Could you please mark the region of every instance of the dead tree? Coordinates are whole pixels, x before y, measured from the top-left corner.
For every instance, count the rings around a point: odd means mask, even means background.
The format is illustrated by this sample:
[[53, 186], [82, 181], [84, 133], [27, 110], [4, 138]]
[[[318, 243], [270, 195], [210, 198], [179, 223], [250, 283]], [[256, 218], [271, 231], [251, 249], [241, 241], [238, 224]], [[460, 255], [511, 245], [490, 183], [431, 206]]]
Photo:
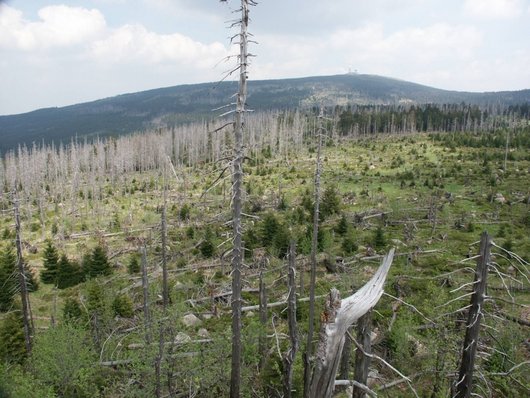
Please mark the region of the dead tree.
[[483, 308], [488, 269], [491, 256], [491, 239], [487, 232], [483, 232], [481, 238], [479, 256], [473, 285], [474, 289], [471, 300], [463, 348], [461, 364], [455, 388], [456, 393], [454, 398], [467, 398], [471, 396], [473, 383], [473, 375], [474, 365], [478, 343], [480, 326], [481, 320], [483, 316]]
[[151, 341], [150, 322], [149, 299], [149, 288], [147, 272], [147, 259], [146, 248], [144, 245], [141, 250], [142, 254], [141, 264], [142, 270], [142, 277], [143, 299], [144, 327], [145, 331], [145, 335], [146, 345], [149, 345]]
[[339, 364], [347, 330], [352, 324], [374, 307], [383, 293], [383, 287], [394, 256], [394, 248], [384, 258], [381, 265], [372, 278], [360, 289], [354, 294], [342, 300], [339, 293], [336, 289], [332, 289], [327, 300], [324, 311], [321, 315], [321, 325], [319, 343], [316, 354], [316, 362], [311, 381], [308, 398], [329, 398], [333, 392], [337, 370]]
[[166, 250], [167, 242], [167, 196], [166, 181], [164, 177], [164, 201], [162, 209], [161, 226], [161, 242], [162, 248], [161, 252], [162, 256], [162, 287], [163, 307], [165, 313], [169, 304], [168, 276], [167, 263], [167, 254]]
[[230, 398], [236, 398], [240, 397], [241, 375], [241, 286], [241, 272], [243, 257], [242, 226], [242, 211], [243, 165], [244, 156], [243, 145], [244, 115], [246, 111], [247, 86], [248, 42], [249, 7], [256, 4], [253, 0], [241, 0], [241, 12], [239, 40], [239, 66], [235, 69], [239, 71], [239, 90], [237, 94], [234, 129], [234, 135], [235, 155], [232, 162], [232, 218], [233, 238], [232, 261], [232, 348], [230, 394]]
[[319, 127], [317, 131], [318, 137], [317, 157], [316, 162], [314, 186], [314, 202], [313, 225], [312, 239], [310, 261], [311, 262], [310, 279], [309, 323], [307, 336], [306, 349], [304, 355], [304, 397], [308, 398], [309, 394], [313, 351], [313, 342], [315, 310], [315, 295], [317, 254], [318, 240], [319, 214], [320, 199], [321, 195], [320, 190], [320, 182], [322, 167], [321, 158], [321, 154], [323, 131], [323, 110], [321, 107], [319, 117]]
[[290, 244], [288, 267], [288, 318], [289, 332], [290, 348], [285, 354], [283, 359], [284, 371], [284, 379], [283, 383], [284, 391], [284, 397], [289, 398], [291, 397], [293, 370], [293, 365], [296, 354], [298, 350], [298, 334], [296, 318], [296, 293], [295, 270], [295, 261], [296, 253], [295, 244], [292, 240]]
[[32, 335], [32, 326], [31, 313], [28, 289], [27, 286], [26, 267], [24, 266], [24, 262], [22, 252], [21, 227], [19, 209], [19, 203], [17, 194], [15, 190], [14, 205], [14, 212], [16, 232], [17, 265], [22, 306], [23, 323], [25, 342], [26, 350], [29, 355], [31, 353], [32, 345], [31, 337]]
[[[371, 354], [371, 311], [369, 311], [360, 318], [357, 325], [357, 336], [358, 342], [362, 345], [363, 351], [359, 350], [356, 351], [356, 355], [354, 377], [355, 381], [363, 385], [367, 386], [368, 373], [371, 359], [367, 354]], [[353, 389], [352, 398], [363, 398], [365, 395], [365, 391], [360, 388], [358, 384], [354, 384]]]
[[261, 327], [260, 330], [258, 346], [259, 346], [258, 350], [260, 354], [260, 362], [259, 367], [261, 372], [264, 370], [267, 356], [267, 325], [268, 321], [267, 316], [267, 294], [265, 284], [263, 278], [263, 274], [264, 270], [261, 268], [259, 276], [259, 318]]

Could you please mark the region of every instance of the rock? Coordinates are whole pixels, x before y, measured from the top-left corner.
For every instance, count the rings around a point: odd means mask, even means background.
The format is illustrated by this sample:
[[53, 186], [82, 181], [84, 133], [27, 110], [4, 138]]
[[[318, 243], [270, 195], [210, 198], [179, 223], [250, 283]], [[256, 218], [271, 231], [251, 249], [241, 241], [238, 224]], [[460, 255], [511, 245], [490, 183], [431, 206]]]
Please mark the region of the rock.
[[175, 339], [175, 343], [180, 344], [182, 344], [191, 341], [191, 340], [190, 336], [184, 333], [180, 332], [176, 335]]
[[408, 247], [407, 246], [405, 243], [398, 239], [391, 239], [391, 242], [396, 246]]
[[367, 381], [367, 385], [369, 388], [373, 387], [378, 380], [379, 378], [379, 373], [377, 369], [370, 369], [368, 373]]
[[199, 337], [203, 338], [205, 339], [210, 337], [208, 330], [204, 328], [200, 328], [197, 333]]
[[187, 314], [189, 315], [185, 315], [182, 319], [182, 321], [186, 327], [194, 327], [202, 323], [202, 321], [197, 317], [193, 314]]
[[247, 312], [246, 312], [245, 316], [251, 318], [249, 317], [253, 317], [255, 316], [254, 312], [250, 311], [249, 311]]
[[494, 197], [494, 201], [497, 203], [499, 203], [504, 204], [506, 201], [505, 197], [500, 193], [496, 193]]

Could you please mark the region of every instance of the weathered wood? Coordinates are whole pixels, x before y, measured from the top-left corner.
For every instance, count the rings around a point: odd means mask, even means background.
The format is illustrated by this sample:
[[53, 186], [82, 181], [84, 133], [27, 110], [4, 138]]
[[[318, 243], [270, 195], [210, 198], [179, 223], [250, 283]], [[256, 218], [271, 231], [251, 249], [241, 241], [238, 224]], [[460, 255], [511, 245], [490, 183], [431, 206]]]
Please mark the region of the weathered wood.
[[16, 236], [17, 265], [22, 306], [23, 324], [26, 350], [29, 356], [32, 349], [32, 324], [31, 313], [28, 289], [27, 288], [27, 280], [22, 251], [21, 228], [19, 209], [19, 203], [16, 191], [15, 193], [14, 204], [15, 230]]
[[141, 250], [142, 254], [141, 264], [142, 270], [142, 277], [143, 299], [144, 327], [145, 337], [146, 343], [149, 344], [151, 343], [150, 318], [149, 301], [149, 287], [147, 273], [147, 258], [146, 249], [144, 245]]
[[309, 398], [330, 398], [333, 391], [335, 379], [347, 329], [375, 305], [383, 293], [384, 283], [392, 262], [395, 250], [391, 249], [383, 260], [381, 265], [372, 278], [360, 289], [354, 294], [340, 301], [339, 293], [336, 289], [332, 289], [321, 318], [320, 340], [316, 355], [316, 364], [311, 381]]
[[[357, 325], [357, 338], [359, 342], [363, 347], [363, 351], [359, 350], [356, 351], [356, 356], [354, 376], [355, 381], [363, 385], [367, 385], [368, 373], [371, 359], [367, 354], [371, 354], [371, 311], [369, 311], [359, 319]], [[352, 398], [363, 398], [365, 394], [365, 390], [354, 384], [353, 389]]]
[[267, 322], [268, 324], [267, 315], [267, 298], [266, 287], [263, 278], [263, 270], [261, 270], [259, 276], [259, 318], [261, 327], [260, 330], [259, 339], [258, 346], [259, 344], [260, 361], [259, 365], [260, 371], [264, 370], [267, 357], [268, 357], [267, 352]]
[[289, 398], [291, 397], [293, 373], [293, 366], [299, 343], [298, 338], [298, 331], [296, 317], [296, 293], [295, 270], [295, 263], [296, 253], [294, 241], [291, 241], [290, 245], [288, 267], [288, 276], [287, 280], [288, 290], [288, 319], [289, 333], [290, 347], [283, 357], [284, 373], [283, 385], [284, 389], [284, 397]]
[[473, 374], [481, 320], [483, 316], [483, 306], [487, 279], [488, 267], [490, 260], [491, 240], [486, 231], [482, 233], [480, 245], [479, 256], [473, 285], [474, 291], [471, 297], [471, 307], [469, 312], [463, 348], [461, 364], [458, 377], [455, 386], [456, 391], [455, 398], [467, 398], [471, 396], [473, 383]]
[[232, 347], [230, 387], [230, 398], [239, 398], [241, 382], [241, 355], [242, 351], [241, 332], [241, 309], [242, 305], [241, 298], [241, 271], [243, 260], [242, 222], [242, 208], [243, 200], [242, 196], [243, 182], [243, 162], [244, 158], [243, 141], [244, 115], [246, 111], [247, 86], [248, 44], [249, 2], [253, 3], [252, 0], [241, 0], [241, 12], [239, 40], [239, 88], [236, 103], [234, 133], [234, 158], [232, 162], [232, 221], [233, 239], [232, 262]]
[[312, 368], [312, 359], [314, 347], [313, 339], [315, 319], [315, 294], [316, 276], [318, 236], [320, 197], [320, 181], [322, 169], [321, 154], [323, 139], [322, 139], [324, 131], [323, 126], [323, 109], [321, 106], [319, 117], [319, 127], [317, 131], [318, 137], [317, 154], [314, 181], [314, 202], [313, 225], [310, 260], [310, 279], [309, 308], [308, 331], [306, 343], [306, 349], [304, 355], [304, 398], [308, 398], [310, 393], [310, 388]]

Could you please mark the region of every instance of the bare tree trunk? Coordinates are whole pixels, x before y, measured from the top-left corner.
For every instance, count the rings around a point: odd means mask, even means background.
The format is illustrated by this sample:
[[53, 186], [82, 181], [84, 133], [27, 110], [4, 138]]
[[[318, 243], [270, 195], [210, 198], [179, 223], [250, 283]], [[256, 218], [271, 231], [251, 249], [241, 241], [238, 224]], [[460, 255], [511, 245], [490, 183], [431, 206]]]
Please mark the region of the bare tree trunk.
[[463, 347], [462, 360], [458, 377], [455, 387], [456, 391], [455, 398], [467, 398], [471, 396], [473, 381], [473, 376], [474, 364], [478, 342], [481, 319], [483, 315], [483, 305], [485, 293], [488, 269], [490, 261], [491, 240], [487, 232], [483, 232], [481, 238], [479, 255], [474, 281], [474, 292], [471, 298], [471, 307], [469, 311], [465, 337]]
[[14, 205], [14, 212], [16, 232], [17, 267], [18, 269], [20, 290], [21, 296], [25, 343], [27, 353], [31, 354], [32, 344], [31, 338], [32, 332], [32, 326], [30, 305], [28, 289], [27, 288], [27, 281], [22, 253], [21, 236], [21, 230], [18, 195], [15, 190]]
[[160, 398], [161, 396], [161, 369], [162, 361], [164, 353], [164, 324], [162, 319], [159, 323], [159, 351], [155, 361], [155, 375], [156, 379], [155, 390], [155, 397]]
[[164, 201], [162, 210], [161, 229], [162, 261], [162, 287], [163, 307], [165, 313], [169, 304], [168, 276], [167, 263], [167, 254], [166, 250], [167, 242], [167, 197], [166, 180], [164, 177]]
[[[339, 379], [344, 380], [349, 380], [350, 366], [351, 354], [353, 343], [350, 337], [346, 333], [343, 349], [339, 366]], [[346, 390], [348, 386], [338, 386], [337, 391]], [[352, 333], [353, 327], [348, 328], [348, 333]]]
[[319, 127], [317, 131], [318, 137], [318, 144], [315, 174], [314, 189], [314, 202], [313, 229], [311, 251], [310, 289], [309, 314], [309, 325], [306, 346], [306, 350], [304, 354], [304, 398], [309, 397], [309, 392], [310, 388], [312, 368], [313, 344], [315, 308], [315, 295], [316, 273], [316, 259], [318, 240], [319, 214], [320, 198], [320, 181], [322, 165], [321, 162], [321, 153], [323, 130], [323, 110], [321, 107], [319, 117]]
[[[355, 365], [354, 380], [364, 385], [367, 385], [368, 374], [371, 358], [364, 353], [371, 354], [371, 343], [370, 339], [371, 331], [371, 311], [369, 311], [359, 319], [357, 326], [357, 338], [363, 349], [363, 351], [358, 349], [356, 352], [356, 358]], [[353, 389], [352, 398], [363, 398], [366, 392], [354, 384]]]
[[146, 345], [150, 344], [151, 340], [150, 323], [149, 298], [149, 289], [147, 273], [147, 261], [146, 248], [144, 245], [141, 250], [142, 252], [142, 258], [141, 262], [142, 268], [142, 277], [143, 299], [143, 305], [144, 321], [145, 335]]
[[376, 305], [383, 292], [383, 287], [394, 256], [394, 248], [385, 256], [380, 267], [371, 279], [364, 286], [351, 296], [341, 300], [339, 292], [335, 289], [331, 290], [323, 312], [321, 316], [321, 324], [319, 345], [316, 354], [316, 365], [312, 376], [309, 394], [309, 398], [330, 398], [333, 391], [335, 379], [347, 329], [358, 319]]
[[239, 91], [237, 97], [234, 138], [235, 138], [235, 156], [233, 160], [233, 186], [232, 190], [233, 234], [234, 243], [233, 247], [232, 268], [232, 351], [230, 393], [230, 398], [236, 398], [240, 397], [241, 375], [241, 277], [241, 270], [243, 258], [242, 241], [242, 226], [241, 215], [242, 211], [243, 163], [244, 156], [243, 151], [243, 139], [244, 117], [246, 103], [247, 89], [247, 55], [249, 11], [249, 0], [241, 0], [241, 13], [239, 42], [240, 46], [239, 63]]
[[263, 279], [263, 270], [261, 270], [259, 276], [259, 318], [261, 327], [259, 337], [258, 349], [260, 354], [260, 362], [259, 367], [261, 373], [264, 370], [267, 356], [267, 322], [268, 324], [267, 315], [267, 299], [266, 288]]
[[295, 265], [296, 251], [294, 241], [291, 241], [290, 245], [288, 269], [288, 316], [290, 347], [283, 359], [284, 367], [284, 398], [290, 398], [291, 396], [293, 373], [293, 365], [296, 354], [298, 350], [298, 334], [296, 318], [296, 293], [295, 270]]

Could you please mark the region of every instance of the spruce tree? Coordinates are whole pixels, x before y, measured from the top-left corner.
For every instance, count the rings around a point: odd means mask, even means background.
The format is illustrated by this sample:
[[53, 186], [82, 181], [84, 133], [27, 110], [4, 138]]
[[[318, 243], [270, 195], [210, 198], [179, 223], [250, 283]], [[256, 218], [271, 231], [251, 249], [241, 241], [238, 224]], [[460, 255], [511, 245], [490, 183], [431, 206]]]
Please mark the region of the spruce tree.
[[43, 269], [40, 275], [41, 277], [41, 281], [46, 284], [57, 284], [57, 276], [58, 268], [59, 256], [56, 249], [50, 240], [47, 240], [47, 245], [44, 251]]
[[335, 226], [335, 230], [339, 235], [343, 236], [347, 233], [349, 228], [347, 220], [345, 215], [343, 214], [340, 219], [336, 227]]
[[78, 301], [70, 297], [65, 300], [65, 303], [63, 309], [63, 318], [66, 323], [78, 321], [81, 318], [82, 314], [81, 308]]
[[326, 189], [323, 194], [322, 199], [320, 206], [320, 220], [323, 220], [329, 216], [340, 212], [340, 208], [341, 200], [337, 193], [336, 189], [333, 185], [329, 185]]
[[9, 247], [0, 252], [0, 312], [5, 312], [10, 310], [13, 304], [15, 293], [17, 289], [16, 261], [16, 257], [11, 247]]
[[57, 285], [59, 289], [64, 289], [79, 284], [83, 279], [83, 274], [81, 269], [79, 265], [75, 262], [70, 261], [64, 253], [59, 260], [58, 266], [57, 281]]
[[0, 340], [3, 344], [0, 344], [0, 361], [9, 364], [22, 363], [27, 354], [25, 345], [24, 328], [22, 316], [20, 311], [12, 311], [4, 318], [0, 324]]
[[88, 269], [85, 271], [88, 277], [96, 277], [100, 275], [109, 275], [112, 273], [112, 269], [107, 257], [107, 255], [104, 250], [101, 246], [96, 246], [93, 251], [88, 265]]

